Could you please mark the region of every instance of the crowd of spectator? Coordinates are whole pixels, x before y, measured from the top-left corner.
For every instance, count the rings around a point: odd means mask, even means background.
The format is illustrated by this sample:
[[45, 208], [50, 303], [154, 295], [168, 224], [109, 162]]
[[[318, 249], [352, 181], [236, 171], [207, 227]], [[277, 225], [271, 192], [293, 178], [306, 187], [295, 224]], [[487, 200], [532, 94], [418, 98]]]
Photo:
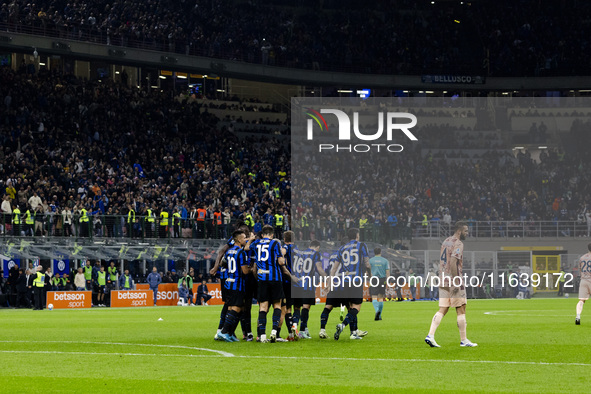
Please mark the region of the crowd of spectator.
[[[591, 173], [585, 163], [584, 154], [566, 155], [563, 150], [551, 149], [542, 152], [538, 160], [533, 160], [529, 152], [522, 150], [515, 157], [506, 150], [492, 150], [476, 160], [450, 160], [430, 155], [425, 156], [420, 153], [431, 144], [423, 139], [414, 147], [406, 146], [403, 155], [374, 154], [370, 161], [364, 153], [345, 155], [334, 153], [312, 158], [304, 152], [295, 151], [293, 159], [298, 161], [298, 168], [294, 170], [292, 201], [295, 207], [294, 222], [300, 224], [305, 234], [313, 232], [315, 237], [322, 239], [337, 239], [342, 229], [353, 225], [369, 231], [377, 231], [384, 235], [382, 239], [391, 242], [394, 237], [411, 237], [423, 226], [446, 226], [458, 220], [487, 223], [509, 221], [532, 223], [533, 235], [538, 227], [534, 222], [580, 222], [584, 230], [577, 235], [588, 234], [591, 204], [588, 197], [591, 192]], [[497, 236], [507, 236], [507, 223]], [[573, 235], [572, 229], [561, 232], [563, 236]], [[557, 231], [550, 228], [548, 234], [556, 236]]]
[[[179, 99], [166, 92], [132, 89], [107, 79], [101, 82], [80, 80], [70, 75], [41, 70], [37, 75], [2, 67], [0, 71], [0, 94], [4, 105], [0, 107], [0, 185], [4, 191], [1, 223], [5, 232], [14, 231], [15, 207], [21, 211], [21, 234], [81, 236], [79, 225], [84, 209], [89, 219], [91, 233], [97, 236], [162, 236], [157, 229], [162, 212], [167, 212], [170, 230], [164, 236], [212, 238], [227, 237], [233, 222], [245, 219], [255, 230], [265, 224], [276, 225], [276, 214], [283, 216], [278, 233], [291, 227], [321, 227], [318, 223], [329, 223], [316, 237], [336, 237], [335, 230], [362, 223], [379, 227], [398, 225], [398, 236], [411, 236], [410, 228], [425, 220], [443, 223], [463, 219], [474, 221], [567, 221], [584, 219], [587, 212], [590, 175], [584, 163], [584, 152], [568, 155], [558, 148], [545, 151], [534, 161], [526, 150], [514, 156], [506, 149], [489, 149], [469, 158], [457, 149], [470, 147], [499, 146], [494, 134], [465, 138], [471, 131], [442, 126], [428, 125], [419, 130], [421, 141], [406, 148], [403, 156], [378, 156], [370, 163], [359, 156], [336, 157], [311, 169], [315, 177], [299, 178], [299, 192], [291, 195], [291, 157], [287, 144], [267, 135], [240, 139], [225, 126], [218, 128], [219, 119], [204, 111], [197, 100]], [[299, 170], [306, 167], [305, 156], [296, 150]], [[586, 122], [573, 122], [573, 135], [584, 129]], [[196, 220], [198, 210], [204, 210], [205, 220], [200, 228]], [[452, 147], [457, 150], [431, 153], [430, 149]], [[152, 223], [146, 221], [149, 211], [156, 217]], [[352, 165], [357, 166], [355, 171], [342, 171]], [[297, 202], [292, 213], [291, 200]], [[33, 213], [30, 225], [27, 212]], [[358, 171], [369, 176], [359, 178]]]
[[589, 13], [591, 4], [575, 0], [558, 2], [502, 1], [450, 2], [408, 0], [379, 2], [372, 6], [352, 0], [314, 3], [277, 1], [272, 3], [260, 0], [238, 0], [227, 3], [210, 0], [182, 1], [159, 1], [55, 0], [47, 1], [4, 0], [0, 6], [0, 28], [11, 31], [30, 32], [62, 38], [188, 54], [290, 67], [392, 74], [458, 73], [482, 75], [579, 75], [591, 72], [591, 64], [585, 56], [589, 48], [590, 25], [581, 16]]
[[[0, 94], [4, 104], [0, 108], [0, 188], [5, 192], [2, 205], [3, 225], [14, 224], [15, 209], [20, 209], [20, 230], [44, 236], [47, 231], [59, 235], [70, 235], [85, 214], [98, 235], [113, 236], [120, 232], [132, 237], [142, 224], [140, 218], [148, 216], [149, 208], [156, 219], [153, 225], [157, 225], [164, 210], [167, 214], [170, 228], [180, 222], [183, 229], [195, 221], [197, 209], [205, 209], [205, 222], [217, 225], [218, 215], [223, 224], [229, 224], [249, 213], [253, 220], [261, 220], [269, 208], [275, 214], [289, 212], [290, 185], [289, 156], [286, 145], [268, 136], [239, 138], [226, 130], [217, 128], [218, 118], [200, 110], [200, 104], [195, 101], [178, 101], [168, 93], [132, 89], [108, 80], [91, 82], [44, 70], [36, 74], [27, 73], [25, 68], [17, 72], [5, 67], [0, 69]], [[29, 224], [27, 211], [31, 212], [33, 224]], [[123, 215], [117, 223], [113, 215]]]
[[[208, 292], [207, 284], [217, 283], [219, 278], [198, 272], [192, 267], [187, 270], [177, 270], [173, 268], [167, 272], [159, 271], [153, 266], [154, 274], [147, 274], [152, 269], [126, 269], [122, 272], [115, 266], [115, 262], [103, 262], [96, 260], [93, 265], [89, 260], [79, 268], [72, 268], [70, 272], [64, 273], [53, 272], [51, 267], [41, 268], [41, 272], [45, 274], [45, 283], [43, 287], [43, 291], [45, 298], [48, 291], [93, 291], [92, 306], [106, 306], [105, 294], [109, 300], [109, 295], [112, 290], [135, 290], [137, 284], [146, 283], [150, 285], [154, 282], [158, 284], [177, 284], [179, 288], [179, 298], [181, 298], [181, 288], [186, 289], [185, 302], [191, 303], [193, 299], [193, 284], [198, 284], [195, 300], [195, 305], [200, 305], [211, 298]], [[20, 268], [16, 265], [12, 266], [5, 277], [0, 268], [0, 294], [8, 295], [8, 305], [0, 304], [0, 307], [7, 306], [33, 308], [33, 281], [36, 276], [37, 268], [30, 262], [27, 267]], [[106, 275], [103, 284], [99, 278], [99, 271]], [[126, 284], [125, 278], [129, 279]]]

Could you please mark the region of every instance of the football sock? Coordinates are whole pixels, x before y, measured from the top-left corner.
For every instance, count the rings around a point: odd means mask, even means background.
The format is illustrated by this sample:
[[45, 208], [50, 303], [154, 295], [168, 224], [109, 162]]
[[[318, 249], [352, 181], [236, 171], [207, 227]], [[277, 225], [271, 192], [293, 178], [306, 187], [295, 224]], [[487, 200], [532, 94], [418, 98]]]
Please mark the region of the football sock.
[[379, 310], [377, 311], [381, 313], [383, 309], [384, 302], [383, 301], [378, 303], [379, 304], [378, 307]]
[[379, 303], [375, 298], [372, 302], [374, 308], [377, 314], [379, 311]]
[[467, 325], [465, 313], [457, 316], [457, 323], [460, 334], [460, 337], [461, 341], [465, 341], [467, 337], [466, 334], [466, 327]]
[[296, 309], [294, 312], [292, 319], [292, 324], [296, 324], [296, 326], [297, 326], [300, 320], [300, 313], [301, 313], [299, 309]]
[[357, 331], [358, 325], [358, 320], [357, 315], [355, 312], [354, 318], [350, 323], [350, 327], [351, 333]]
[[325, 329], [331, 310], [327, 309], [329, 308], [324, 308], [324, 309], [321, 315], [321, 329]]
[[243, 316], [243, 312], [241, 311], [237, 313], [237, 318], [235, 326], [233, 327], [234, 329], [234, 331], [241, 322], [242, 322]]
[[246, 302], [240, 317], [240, 322], [243, 334], [246, 335], [252, 332], [252, 326], [251, 321], [252, 317], [251, 311], [252, 307], [252, 303], [250, 303]]
[[302, 331], [306, 330], [309, 316], [309, 309], [302, 308], [301, 317], [300, 330]]
[[429, 332], [428, 336], [434, 337], [436, 331], [444, 315], [440, 312], [438, 311], [434, 316], [432, 320], [431, 326]]
[[281, 317], [281, 308], [275, 308], [273, 312], [272, 322], [273, 324], [273, 328], [275, 331], [276, 329], [278, 333], [280, 329], [279, 324]]
[[259, 311], [258, 323], [257, 328], [257, 333], [259, 337], [264, 334], [265, 334], [266, 330], [267, 316], [267, 312]]
[[288, 333], [291, 329], [292, 325], [292, 317], [291, 313], [286, 313], [285, 318], [285, 324], [288, 329]]
[[218, 329], [223, 329], [226, 316], [228, 309], [228, 308], [226, 304], [224, 304], [220, 316], [220, 320], [219, 322]]
[[235, 324], [237, 324], [239, 320], [237, 311], [230, 310], [226, 315], [223, 329], [222, 330], [222, 334], [228, 334], [232, 333], [235, 328]]
[[583, 309], [584, 303], [583, 301], [579, 301], [577, 304], [576, 309], [576, 318], [579, 319]]
[[350, 308], [342, 324], [345, 326], [349, 325], [352, 322], [356, 320], [356, 316], [358, 312], [355, 308]]

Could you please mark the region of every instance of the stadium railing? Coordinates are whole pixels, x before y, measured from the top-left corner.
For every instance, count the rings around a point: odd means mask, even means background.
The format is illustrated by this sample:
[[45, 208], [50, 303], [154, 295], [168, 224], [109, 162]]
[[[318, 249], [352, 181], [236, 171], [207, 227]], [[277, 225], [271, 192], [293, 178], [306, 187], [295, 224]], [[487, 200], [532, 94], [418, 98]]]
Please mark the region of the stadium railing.
[[[173, 224], [171, 215], [167, 221], [168, 225], [162, 225], [159, 216], [148, 222], [148, 216], [137, 216], [130, 224], [127, 215], [88, 215], [88, 222], [81, 221], [80, 215], [72, 215], [70, 225], [62, 214], [47, 213], [35, 216], [34, 224], [26, 224], [22, 213], [20, 225], [14, 224], [12, 215], [6, 214], [0, 215], [0, 230], [3, 237], [18, 236], [73, 237], [92, 238], [136, 238], [140, 239], [161, 238], [197, 238], [224, 239], [229, 237], [235, 222], [234, 218], [230, 223], [218, 225], [211, 220], [199, 221], [192, 219], [181, 219]], [[360, 225], [352, 220], [347, 223], [342, 221], [336, 222], [325, 220], [311, 220], [306, 228], [296, 221], [295, 230], [299, 240], [339, 240], [346, 235], [347, 228], [356, 227], [360, 228], [360, 236], [363, 241], [389, 245], [400, 239], [405, 240], [416, 238], [438, 239], [445, 238], [453, 234], [453, 225], [438, 221], [402, 223], [392, 226], [385, 223]], [[467, 220], [469, 231], [469, 237], [480, 239], [537, 238], [564, 238], [587, 237], [591, 235], [591, 225], [583, 221], [479, 221]]]
[[[556, 295], [560, 287], [559, 281], [561, 269], [566, 273], [566, 281], [565, 292], [577, 293], [580, 281], [578, 273], [578, 260], [580, 256], [561, 252], [557, 255], [546, 255], [540, 252], [526, 251], [465, 251], [463, 258], [463, 274], [468, 298], [514, 298], [518, 296], [519, 291], [523, 291], [526, 299], [534, 295]], [[422, 280], [420, 294], [422, 298], [434, 298], [430, 284], [437, 286], [437, 281], [431, 283], [431, 277], [438, 275], [441, 250], [395, 250], [388, 248], [382, 248], [382, 255], [390, 262], [390, 274], [394, 277], [404, 277], [402, 283], [408, 284], [410, 269]], [[368, 249], [379, 246], [368, 242]], [[330, 250], [331, 246], [327, 243], [324, 248]], [[389, 296], [394, 296], [391, 290]]]
[[[43, 25], [39, 24], [34, 26], [17, 23], [2, 21], [0, 25], [0, 32], [14, 33], [54, 38], [60, 40], [78, 41], [106, 45], [110, 48], [133, 48], [160, 52], [229, 60], [236, 60], [236, 51], [232, 49], [218, 48], [214, 49], [210, 46], [203, 46], [186, 38], [169, 40], [167, 35], [160, 37], [149, 37], [137, 38], [131, 33], [126, 36], [114, 35], [100, 29], [79, 26], [75, 24], [67, 26]], [[321, 66], [318, 62], [311, 60], [298, 65], [293, 61], [278, 57], [271, 63], [263, 63], [260, 53], [249, 61], [248, 55], [241, 57], [238, 61], [276, 66], [287, 68], [296, 68], [313, 69]], [[329, 64], [323, 64], [321, 68], [336, 72], [346, 72], [364, 74], [386, 73], [386, 71], [372, 70], [364, 64], [354, 65], [347, 65], [333, 62]], [[422, 64], [405, 61], [397, 64], [404, 65], [407, 70], [422, 69]], [[468, 65], [463, 64], [455, 66], [464, 73], [469, 73], [477, 64]], [[393, 66], [387, 69], [387, 73], [398, 68]]]
[[[420, 221], [399, 223], [395, 226], [391, 226], [386, 223], [374, 224], [368, 224], [364, 226], [360, 226], [353, 221], [348, 223], [318, 220], [311, 220], [308, 227], [301, 227], [296, 219], [297, 226], [295, 230], [299, 235], [298, 239], [338, 240], [345, 236], [347, 228], [354, 227], [360, 228], [360, 238], [367, 242], [374, 242], [386, 244], [391, 244], [399, 239], [408, 240], [415, 238], [429, 238], [438, 239], [445, 238], [453, 234], [453, 224], [448, 224], [440, 221], [424, 223]], [[522, 221], [518, 220], [506, 221], [481, 221], [465, 220], [468, 224], [470, 237], [484, 239], [539, 238], [589, 237], [591, 233], [591, 224], [581, 221]]]
[[171, 214], [165, 223], [158, 217], [153, 218], [150, 222], [147, 216], [137, 216], [130, 222], [127, 215], [88, 215], [88, 221], [81, 220], [81, 215], [72, 215], [69, 223], [64, 215], [49, 213], [42, 215], [36, 215], [32, 224], [27, 224], [24, 215], [21, 214], [20, 224], [13, 223], [13, 217], [9, 214], [0, 215], [0, 228], [3, 237], [19, 237], [26, 236], [53, 237], [98, 238], [110, 238], [121, 239], [125, 238], [146, 239], [194, 238], [225, 239], [229, 237], [234, 226], [235, 219], [228, 224], [221, 224], [213, 223], [211, 219], [206, 221], [198, 221], [194, 219], [181, 219], [173, 223]]

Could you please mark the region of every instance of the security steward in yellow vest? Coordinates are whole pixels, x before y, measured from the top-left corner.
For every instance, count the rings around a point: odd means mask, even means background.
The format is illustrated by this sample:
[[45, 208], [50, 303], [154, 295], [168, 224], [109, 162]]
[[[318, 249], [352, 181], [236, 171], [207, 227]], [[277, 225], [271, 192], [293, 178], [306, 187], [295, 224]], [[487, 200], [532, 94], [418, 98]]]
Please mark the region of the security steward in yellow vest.
[[35, 215], [34, 210], [33, 212], [31, 208], [28, 208], [25, 214], [25, 234], [26, 234], [33, 236], [34, 234], [34, 217]]
[[133, 238], [134, 225], [135, 221], [135, 210], [130, 206], [128, 207], [127, 228], [128, 237]]
[[165, 209], [162, 209], [160, 213], [159, 234], [160, 238], [166, 238], [169, 214], [168, 213]]
[[309, 224], [308, 220], [307, 213], [304, 213], [301, 218], [301, 226], [304, 240], [308, 240], [309, 238]]
[[244, 221], [246, 225], [250, 227], [251, 231], [254, 226], [255, 225], [254, 220], [251, 214], [249, 213], [247, 213], [244, 217]]
[[173, 223], [173, 234], [174, 238], [178, 238], [180, 237], [181, 219], [181, 215], [179, 211], [179, 208], [176, 208], [175, 213], [174, 211], [172, 219]]
[[275, 237], [279, 239], [282, 239], [283, 225], [283, 215], [279, 213], [274, 214], [275, 222]]
[[12, 222], [13, 226], [13, 235], [16, 236], [20, 236], [21, 218], [21, 212], [18, 205], [17, 205], [13, 212]]
[[38, 264], [37, 269], [36, 276], [33, 282], [34, 297], [35, 305], [34, 310], [42, 310], [44, 306], [43, 305], [43, 299], [45, 283], [45, 275], [42, 271], [42, 266]]
[[145, 233], [147, 238], [152, 238], [153, 225], [155, 221], [155, 217], [152, 209], [151, 208], [147, 208], [146, 213], [147, 213], [145, 225]]
[[80, 227], [80, 236], [83, 237], [88, 237], [89, 231], [89, 221], [88, 212], [83, 206], [79, 211], [80, 213], [79, 223]]
[[366, 235], [368, 224], [368, 220], [366, 216], [364, 215], [359, 219], [359, 223], [360, 235], [361, 239], [367, 239], [367, 233]]

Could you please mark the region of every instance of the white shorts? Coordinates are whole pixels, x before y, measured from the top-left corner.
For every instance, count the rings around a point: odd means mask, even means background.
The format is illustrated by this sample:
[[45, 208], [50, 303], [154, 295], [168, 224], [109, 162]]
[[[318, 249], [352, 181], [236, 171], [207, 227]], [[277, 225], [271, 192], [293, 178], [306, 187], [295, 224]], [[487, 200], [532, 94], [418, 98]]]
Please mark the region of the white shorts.
[[583, 279], [580, 281], [579, 292], [579, 299], [584, 300], [590, 299], [589, 298], [591, 294], [591, 280], [589, 279]]
[[445, 290], [440, 288], [439, 295], [439, 307], [444, 307], [451, 308], [449, 307], [457, 308], [467, 304], [466, 290], [460, 290], [452, 296], [451, 292], [449, 290]]

